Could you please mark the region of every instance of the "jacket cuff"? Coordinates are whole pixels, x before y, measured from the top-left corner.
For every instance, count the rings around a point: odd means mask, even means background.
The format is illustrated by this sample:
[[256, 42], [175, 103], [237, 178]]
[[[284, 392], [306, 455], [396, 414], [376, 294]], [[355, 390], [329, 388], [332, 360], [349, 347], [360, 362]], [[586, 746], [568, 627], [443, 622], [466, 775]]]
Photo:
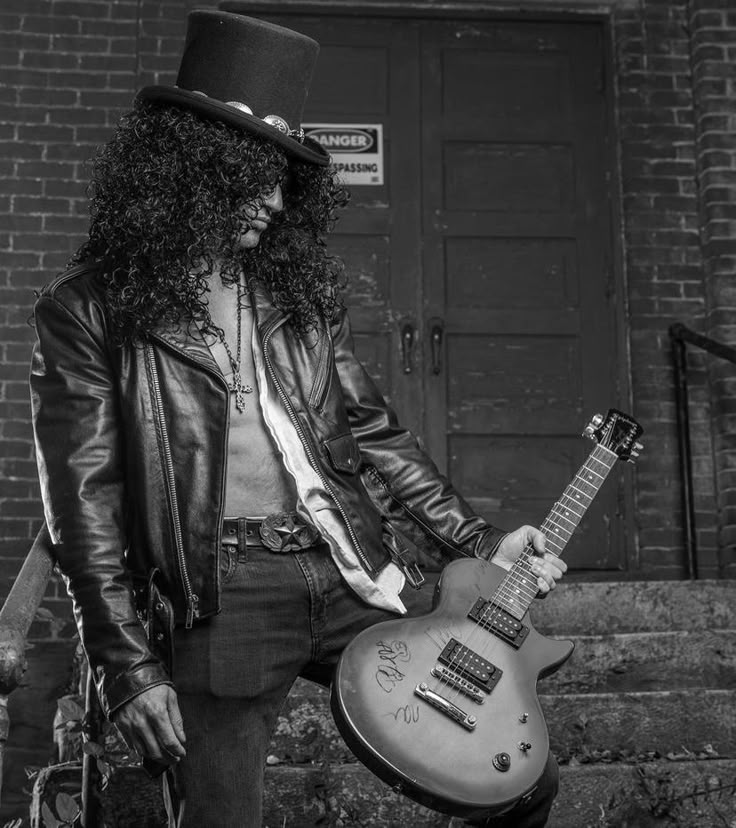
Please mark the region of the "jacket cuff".
[[490, 529], [482, 536], [477, 545], [474, 554], [475, 557], [486, 560], [490, 560], [494, 556], [503, 540], [509, 533], [503, 530], [498, 529], [494, 527]]
[[165, 684], [173, 686], [173, 683], [163, 665], [147, 664], [133, 671], [120, 674], [107, 683], [104, 677], [97, 685], [101, 706], [105, 716], [109, 719], [115, 711], [136, 696], [156, 685]]

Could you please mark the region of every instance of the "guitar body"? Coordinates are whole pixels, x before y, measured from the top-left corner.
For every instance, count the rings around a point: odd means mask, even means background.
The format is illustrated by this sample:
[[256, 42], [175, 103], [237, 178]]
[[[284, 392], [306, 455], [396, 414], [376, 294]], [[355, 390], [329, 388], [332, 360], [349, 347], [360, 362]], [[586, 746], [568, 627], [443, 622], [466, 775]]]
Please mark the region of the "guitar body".
[[[550, 743], [536, 691], [537, 678], [555, 671], [572, 654], [573, 642], [548, 639], [534, 629], [527, 613], [522, 619], [517, 647], [467, 616], [478, 600], [491, 597], [508, 574], [503, 568], [478, 558], [454, 561], [443, 570], [432, 611], [424, 616], [392, 620], [375, 625], [358, 635], [345, 650], [338, 665], [331, 696], [332, 711], [342, 736], [358, 758], [381, 779], [419, 803], [448, 814], [467, 818], [485, 813], [503, 813], [534, 788], [545, 768]], [[455, 641], [462, 642], [471, 661], [478, 655], [481, 674], [491, 672], [495, 684], [479, 699], [477, 685], [471, 681], [471, 694], [458, 687], [464, 683], [432, 675]], [[485, 670], [487, 661], [496, 669]]]

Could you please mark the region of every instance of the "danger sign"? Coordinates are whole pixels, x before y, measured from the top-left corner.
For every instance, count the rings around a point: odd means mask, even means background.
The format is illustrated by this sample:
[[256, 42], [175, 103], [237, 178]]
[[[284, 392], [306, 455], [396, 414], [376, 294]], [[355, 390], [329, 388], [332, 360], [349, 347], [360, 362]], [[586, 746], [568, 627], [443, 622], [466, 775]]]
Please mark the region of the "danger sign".
[[348, 185], [382, 185], [384, 181], [384, 165], [382, 131], [382, 124], [313, 124], [302, 124], [306, 135], [320, 144], [332, 157], [332, 161], [343, 182]]

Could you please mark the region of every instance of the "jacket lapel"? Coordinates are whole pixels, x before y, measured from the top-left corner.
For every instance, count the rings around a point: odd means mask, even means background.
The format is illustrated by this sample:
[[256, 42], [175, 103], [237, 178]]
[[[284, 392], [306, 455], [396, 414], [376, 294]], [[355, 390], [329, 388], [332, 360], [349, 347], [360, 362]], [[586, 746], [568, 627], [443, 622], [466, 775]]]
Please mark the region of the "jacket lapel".
[[200, 330], [195, 323], [191, 322], [187, 325], [183, 323], [175, 327], [160, 328], [151, 333], [151, 337], [190, 360], [196, 362], [204, 368], [214, 373], [221, 374], [220, 370], [209, 349]]

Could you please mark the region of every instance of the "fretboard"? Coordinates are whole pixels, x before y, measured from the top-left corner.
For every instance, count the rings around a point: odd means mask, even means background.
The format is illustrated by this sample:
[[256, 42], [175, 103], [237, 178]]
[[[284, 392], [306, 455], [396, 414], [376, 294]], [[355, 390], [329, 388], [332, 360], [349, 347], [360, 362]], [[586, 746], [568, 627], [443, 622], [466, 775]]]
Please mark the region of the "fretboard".
[[[555, 504], [540, 528], [546, 538], [546, 550], [559, 557], [619, 457], [614, 452], [601, 446], [596, 446], [564, 491], [563, 495]], [[537, 577], [530, 569], [534, 555], [531, 547], [527, 547], [516, 561], [491, 598], [492, 605], [499, 606], [519, 620], [524, 616], [538, 592]]]

